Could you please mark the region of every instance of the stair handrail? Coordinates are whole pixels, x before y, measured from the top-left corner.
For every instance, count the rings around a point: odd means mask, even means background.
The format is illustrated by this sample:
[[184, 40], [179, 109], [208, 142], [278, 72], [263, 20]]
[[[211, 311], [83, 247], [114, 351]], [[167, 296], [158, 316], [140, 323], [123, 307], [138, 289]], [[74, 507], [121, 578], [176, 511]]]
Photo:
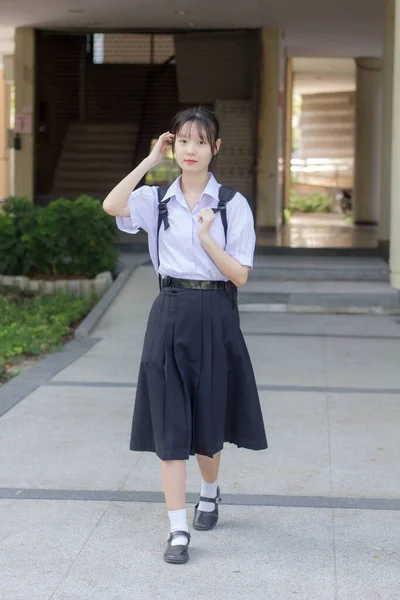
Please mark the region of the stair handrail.
[[[148, 101], [154, 84], [157, 78], [172, 61], [176, 58], [176, 54], [173, 54], [155, 69], [153, 67], [155, 66], [153, 62], [150, 63], [147, 75], [144, 95], [141, 110], [141, 115], [136, 140], [133, 157], [133, 165], [136, 166], [138, 159], [138, 154], [141, 142], [147, 115]], [[142, 185], [143, 178], [138, 184], [138, 186]]]

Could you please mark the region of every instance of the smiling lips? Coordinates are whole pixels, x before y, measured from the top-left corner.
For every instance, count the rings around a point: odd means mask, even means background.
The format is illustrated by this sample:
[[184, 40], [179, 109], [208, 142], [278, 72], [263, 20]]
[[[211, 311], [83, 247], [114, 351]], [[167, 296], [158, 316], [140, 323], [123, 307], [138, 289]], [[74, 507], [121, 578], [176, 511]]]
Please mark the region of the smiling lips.
[[198, 161], [188, 159], [184, 161], [188, 164], [194, 164]]

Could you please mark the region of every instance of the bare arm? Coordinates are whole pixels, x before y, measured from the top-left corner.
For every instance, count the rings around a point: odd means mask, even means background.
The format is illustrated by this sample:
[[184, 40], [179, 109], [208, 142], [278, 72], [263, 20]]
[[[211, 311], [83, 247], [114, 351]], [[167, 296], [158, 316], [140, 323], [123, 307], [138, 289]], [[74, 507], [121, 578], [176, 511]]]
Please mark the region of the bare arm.
[[210, 228], [215, 219], [215, 214], [211, 208], [206, 208], [200, 211], [199, 216], [200, 224], [197, 231], [197, 234], [202, 245], [221, 272], [238, 287], [243, 286], [247, 281], [248, 277], [249, 267], [243, 265], [222, 248], [218, 244], [211, 235]]
[[172, 141], [173, 135], [168, 132], [161, 135], [149, 156], [140, 163], [137, 167], [115, 186], [107, 196], [103, 202], [103, 209], [112, 216], [129, 217], [130, 214], [127, 202], [132, 191], [148, 171], [159, 163], [167, 151], [168, 147], [168, 142]]
[[248, 277], [249, 267], [241, 265], [236, 259], [231, 256], [222, 248], [219, 245], [211, 236], [209, 232], [198, 235], [203, 246], [220, 271], [231, 281], [238, 287], [243, 286], [247, 281]]

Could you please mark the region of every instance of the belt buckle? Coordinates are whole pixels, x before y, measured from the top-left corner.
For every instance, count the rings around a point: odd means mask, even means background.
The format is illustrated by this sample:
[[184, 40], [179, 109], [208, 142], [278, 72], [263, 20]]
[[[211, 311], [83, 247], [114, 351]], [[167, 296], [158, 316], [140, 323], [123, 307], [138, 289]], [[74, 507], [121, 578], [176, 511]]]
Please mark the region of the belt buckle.
[[169, 287], [171, 284], [171, 278], [170, 276], [166, 276], [163, 281], [164, 285], [164, 287]]

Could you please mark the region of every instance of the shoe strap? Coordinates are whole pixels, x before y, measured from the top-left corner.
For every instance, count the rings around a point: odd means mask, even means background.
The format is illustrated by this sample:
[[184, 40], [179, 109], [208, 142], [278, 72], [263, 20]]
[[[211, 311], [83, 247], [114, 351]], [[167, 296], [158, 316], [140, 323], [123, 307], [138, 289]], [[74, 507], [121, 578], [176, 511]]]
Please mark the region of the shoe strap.
[[217, 494], [215, 498], [209, 498], [201, 496], [200, 497], [200, 501], [212, 503], [216, 504], [221, 502], [220, 490], [218, 486], [217, 490]]
[[168, 543], [174, 539], [175, 537], [182, 536], [186, 536], [188, 540], [188, 544], [189, 544], [191, 537], [190, 533], [186, 531], [182, 530], [183, 531], [179, 530], [171, 532], [168, 538], [167, 543]]

